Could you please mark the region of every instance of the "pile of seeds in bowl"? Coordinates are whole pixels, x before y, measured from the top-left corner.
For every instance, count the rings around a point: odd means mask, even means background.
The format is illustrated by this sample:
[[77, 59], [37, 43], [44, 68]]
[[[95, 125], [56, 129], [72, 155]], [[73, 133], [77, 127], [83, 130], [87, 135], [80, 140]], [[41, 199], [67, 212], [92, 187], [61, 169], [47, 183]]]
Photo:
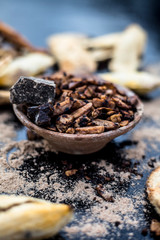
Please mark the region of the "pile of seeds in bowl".
[[99, 79], [95, 76], [74, 76], [61, 71], [43, 78], [47, 80], [54, 81], [56, 85], [55, 98], [54, 102], [46, 103], [42, 105], [27, 106], [27, 115], [29, 119], [37, 125], [44, 128], [62, 133], [75, 134], [75, 133], [82, 134], [96, 134], [126, 126], [134, 119], [134, 115], [136, 111], [137, 97], [135, 96], [129, 97], [112, 83]]

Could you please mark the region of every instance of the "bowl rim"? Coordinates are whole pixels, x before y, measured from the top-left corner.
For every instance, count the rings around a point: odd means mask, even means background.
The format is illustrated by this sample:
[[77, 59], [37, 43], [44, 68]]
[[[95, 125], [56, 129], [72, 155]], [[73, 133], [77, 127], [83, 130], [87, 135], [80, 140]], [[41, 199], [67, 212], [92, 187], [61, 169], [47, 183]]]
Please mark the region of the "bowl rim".
[[54, 137], [65, 137], [69, 139], [80, 139], [84, 138], [86, 139], [98, 137], [98, 138], [103, 137], [108, 137], [113, 136], [113, 138], [117, 136], [119, 136], [127, 132], [133, 128], [139, 122], [142, 117], [144, 108], [142, 102], [136, 94], [127, 88], [119, 85], [118, 84], [114, 84], [118, 89], [124, 91], [127, 96], [135, 96], [137, 97], [137, 101], [136, 110], [134, 117], [134, 120], [130, 122], [127, 126], [121, 127], [114, 130], [111, 130], [106, 132], [94, 134], [72, 134], [62, 133], [45, 129], [38, 126], [29, 120], [27, 116], [19, 109], [19, 105], [13, 104], [13, 109], [17, 117], [23, 125], [30, 129], [39, 135], [43, 136], [42, 135], [42, 130], [43, 132], [43, 133], [51, 135]]

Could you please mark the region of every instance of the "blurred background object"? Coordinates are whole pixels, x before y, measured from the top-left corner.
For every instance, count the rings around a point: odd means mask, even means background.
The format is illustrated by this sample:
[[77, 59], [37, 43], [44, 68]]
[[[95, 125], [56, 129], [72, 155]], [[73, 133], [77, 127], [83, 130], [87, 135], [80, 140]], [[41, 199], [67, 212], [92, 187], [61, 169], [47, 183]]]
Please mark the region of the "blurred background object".
[[150, 0], [146, 1], [144, 0], [120, 0], [116, 1], [112, 0], [49, 0], [20, 1], [22, 0], [0, 0], [0, 15], [2, 20], [12, 26], [30, 40], [33, 45], [38, 46], [45, 46], [47, 37], [53, 33], [66, 32], [80, 32], [94, 36], [103, 35], [103, 34], [121, 31], [127, 26], [132, 23], [138, 23], [148, 32], [148, 41], [145, 59], [144, 60], [144, 65], [155, 62], [160, 61], [160, 27], [159, 29], [160, 17], [159, 13], [160, 9], [160, 0]]

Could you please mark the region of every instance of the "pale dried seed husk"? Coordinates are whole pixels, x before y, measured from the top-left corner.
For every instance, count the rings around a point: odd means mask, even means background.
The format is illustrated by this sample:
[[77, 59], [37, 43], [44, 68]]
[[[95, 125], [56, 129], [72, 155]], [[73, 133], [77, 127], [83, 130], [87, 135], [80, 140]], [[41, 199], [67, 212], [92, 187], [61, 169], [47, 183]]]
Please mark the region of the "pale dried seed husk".
[[120, 37], [121, 37], [121, 33], [110, 33], [112, 34], [108, 34], [92, 38], [87, 39], [84, 43], [85, 43], [85, 47], [87, 48], [100, 49], [110, 49], [114, 48], [117, 43], [118, 42]]
[[147, 181], [147, 191], [149, 200], [151, 203], [155, 208], [159, 215], [160, 213], [160, 186], [159, 188], [160, 184], [160, 167], [157, 168], [151, 172], [151, 173]]
[[108, 81], [118, 84], [122, 85], [129, 88], [134, 91], [140, 94], [145, 94], [160, 86], [160, 78], [147, 72], [141, 72], [136, 71], [132, 72], [126, 72], [128, 73], [121, 72], [109, 73], [105, 73], [99, 74], [100, 77], [105, 80]]
[[18, 57], [13, 60], [4, 70], [5, 71], [0, 72], [0, 86], [3, 87], [11, 87], [21, 75], [28, 76], [34, 76], [41, 73], [42, 72], [53, 65], [54, 64], [54, 60], [53, 57], [49, 56], [48, 54], [37, 52], [32, 52], [34, 53], [29, 53], [23, 56]]
[[126, 72], [133, 71], [137, 70], [140, 66], [141, 60], [140, 58], [144, 51], [145, 46], [147, 37], [147, 36], [146, 32], [138, 25], [134, 24], [128, 27], [123, 33], [117, 42], [113, 52], [113, 58], [109, 65], [109, 70], [114, 71], [121, 71]]
[[71, 34], [67, 33], [65, 34], [58, 34], [50, 36], [47, 41], [51, 52], [56, 59], [59, 65], [60, 69], [61, 70], [66, 71], [72, 73], [90, 73], [96, 71], [97, 65], [89, 53], [83, 46], [83, 42], [87, 38], [83, 35], [77, 34]]
[[9, 97], [10, 99], [10, 92], [6, 90], [0, 90], [0, 105], [9, 104], [10, 102]]
[[89, 52], [94, 61], [99, 62], [104, 61], [108, 59], [112, 58], [113, 52], [113, 50], [111, 49], [95, 49], [91, 51], [89, 51]]
[[1, 195], [0, 198], [0, 240], [11, 240], [9, 239], [17, 240], [21, 240], [28, 239], [28, 236], [30, 237], [29, 239], [43, 239], [51, 237], [57, 233], [62, 227], [68, 223], [72, 216], [72, 209], [68, 205], [62, 204], [58, 204], [52, 203], [34, 198], [22, 196], [17, 196], [13, 195], [9, 196], [5, 195]]

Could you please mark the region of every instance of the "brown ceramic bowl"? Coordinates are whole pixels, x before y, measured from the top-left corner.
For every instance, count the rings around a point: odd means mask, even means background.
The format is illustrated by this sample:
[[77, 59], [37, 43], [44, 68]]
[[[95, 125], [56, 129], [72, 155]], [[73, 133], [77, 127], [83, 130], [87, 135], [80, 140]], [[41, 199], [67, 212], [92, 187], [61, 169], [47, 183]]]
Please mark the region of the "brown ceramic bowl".
[[[101, 149], [109, 142], [115, 138], [121, 135], [126, 133], [135, 127], [135, 126], [140, 120], [142, 116], [143, 112], [143, 105], [139, 98], [137, 96], [138, 102], [138, 103], [136, 107], [137, 109], [134, 120], [127, 125], [128, 126], [121, 127], [115, 130], [110, 131], [98, 134], [69, 134], [56, 132], [52, 131], [39, 127], [30, 121], [24, 113], [19, 109], [17, 105], [14, 104], [13, 107], [15, 113], [18, 118], [22, 123], [24, 125], [29, 129], [31, 130], [45, 139], [52, 145], [55, 150], [66, 153], [71, 154], [88, 154], [93, 153]], [[116, 85], [117, 88], [124, 91], [127, 96], [135, 96], [135, 93], [134, 93], [126, 88]]]

